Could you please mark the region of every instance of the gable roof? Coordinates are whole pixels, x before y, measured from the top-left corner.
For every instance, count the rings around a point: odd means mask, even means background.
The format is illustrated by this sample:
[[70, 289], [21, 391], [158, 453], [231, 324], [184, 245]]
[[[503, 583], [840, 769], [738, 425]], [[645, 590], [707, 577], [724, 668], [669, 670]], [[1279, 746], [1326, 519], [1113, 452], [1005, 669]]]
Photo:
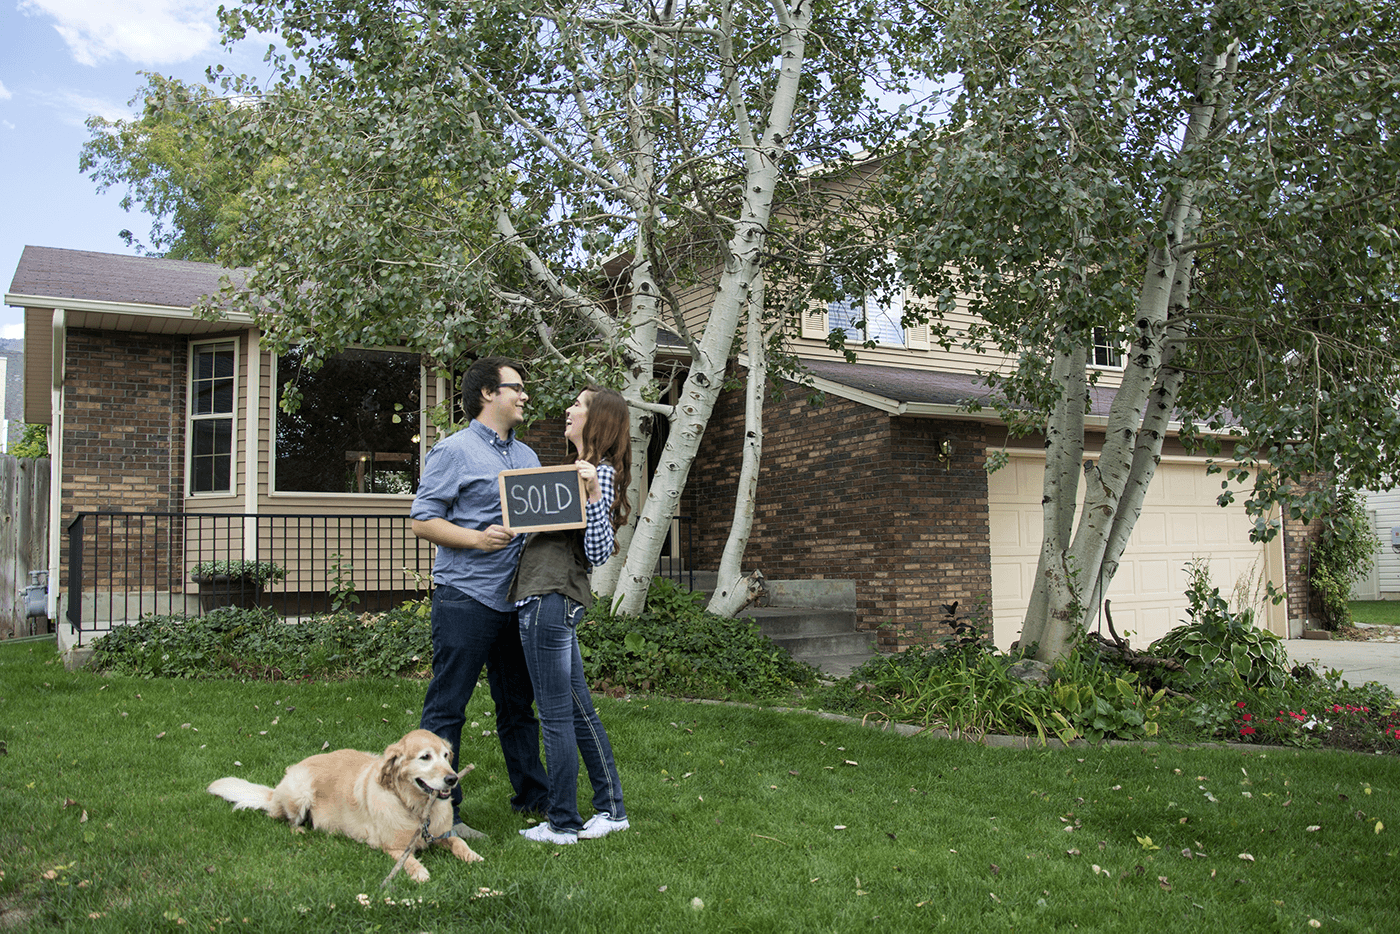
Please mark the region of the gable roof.
[[5, 300], [7, 304], [49, 307], [59, 300], [189, 309], [206, 295], [217, 294], [225, 274], [238, 281], [244, 276], [242, 270], [227, 270], [214, 264], [157, 258], [33, 246], [25, 246]]

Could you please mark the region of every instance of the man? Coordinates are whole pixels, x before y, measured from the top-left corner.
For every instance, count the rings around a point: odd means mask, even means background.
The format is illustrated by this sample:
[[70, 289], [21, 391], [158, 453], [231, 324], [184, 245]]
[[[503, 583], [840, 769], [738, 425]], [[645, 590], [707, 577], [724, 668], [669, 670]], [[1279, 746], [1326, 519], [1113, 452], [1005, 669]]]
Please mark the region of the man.
[[[437, 545], [432, 603], [433, 677], [426, 692], [420, 725], [450, 742], [455, 762], [460, 764], [460, 742], [467, 707], [484, 663], [495, 708], [497, 730], [513, 792], [511, 806], [520, 813], [544, 811], [549, 789], [540, 756], [538, 723], [532, 710], [534, 694], [519, 637], [517, 614], [508, 594], [525, 536], [516, 536], [503, 526], [497, 475], [502, 470], [540, 466], [538, 456], [514, 435], [514, 428], [523, 422], [527, 396], [519, 363], [491, 356], [475, 362], [462, 380], [463, 405], [471, 420], [467, 427], [439, 441], [427, 454], [411, 515], [414, 534]], [[453, 788], [454, 831], [463, 836], [479, 835], [460, 821], [461, 785]]]

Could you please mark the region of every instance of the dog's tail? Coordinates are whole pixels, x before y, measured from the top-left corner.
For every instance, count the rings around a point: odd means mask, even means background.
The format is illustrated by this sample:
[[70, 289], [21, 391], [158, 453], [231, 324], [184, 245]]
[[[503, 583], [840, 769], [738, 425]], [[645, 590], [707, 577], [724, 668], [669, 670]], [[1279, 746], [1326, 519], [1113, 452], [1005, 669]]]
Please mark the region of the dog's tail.
[[234, 805], [234, 810], [255, 808], [270, 813], [273, 791], [271, 787], [250, 782], [241, 778], [233, 777], [225, 777], [213, 781], [206, 789], [211, 793], [225, 799]]

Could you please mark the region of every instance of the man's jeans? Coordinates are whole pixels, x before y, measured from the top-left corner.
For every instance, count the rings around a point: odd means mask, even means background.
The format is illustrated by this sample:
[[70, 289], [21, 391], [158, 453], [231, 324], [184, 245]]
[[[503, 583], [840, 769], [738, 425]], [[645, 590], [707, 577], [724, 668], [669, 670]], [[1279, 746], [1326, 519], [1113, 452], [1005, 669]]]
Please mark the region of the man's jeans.
[[577, 806], [577, 788], [580, 753], [593, 786], [592, 807], [618, 820], [625, 817], [621, 786], [609, 740], [592, 704], [575, 630], [585, 611], [580, 604], [558, 593], [530, 599], [518, 609], [520, 639], [529, 669], [543, 731], [549, 782], [547, 815], [550, 826], [557, 831], [578, 831], [583, 825]]
[[[515, 614], [496, 611], [451, 586], [439, 584], [433, 589], [432, 606], [433, 677], [426, 692], [420, 725], [451, 744], [454, 765], [461, 766], [460, 747], [466, 709], [484, 663], [495, 708], [496, 726], [513, 794], [510, 805], [518, 811], [543, 811], [547, 801], [548, 781], [539, 757], [539, 729], [532, 708], [534, 694], [519, 639]], [[454, 817], [462, 800], [460, 783], [452, 791]]]

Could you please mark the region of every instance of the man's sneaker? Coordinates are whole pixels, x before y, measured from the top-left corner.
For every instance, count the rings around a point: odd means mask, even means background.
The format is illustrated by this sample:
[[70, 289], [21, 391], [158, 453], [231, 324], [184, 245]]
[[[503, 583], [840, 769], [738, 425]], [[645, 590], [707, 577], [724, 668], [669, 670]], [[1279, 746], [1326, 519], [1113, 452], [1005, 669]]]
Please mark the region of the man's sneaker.
[[577, 842], [580, 836], [578, 832], [556, 832], [545, 822], [519, 831], [520, 835], [532, 841], [563, 845], [573, 844]]
[[470, 827], [461, 821], [456, 821], [451, 829], [451, 833], [456, 836], [463, 839], [486, 839], [488, 835], [480, 831]]
[[597, 839], [615, 831], [628, 830], [630, 823], [626, 817], [616, 820], [612, 819], [610, 814], [606, 812], [599, 812], [594, 815], [585, 823], [583, 828], [578, 834], [579, 839]]

